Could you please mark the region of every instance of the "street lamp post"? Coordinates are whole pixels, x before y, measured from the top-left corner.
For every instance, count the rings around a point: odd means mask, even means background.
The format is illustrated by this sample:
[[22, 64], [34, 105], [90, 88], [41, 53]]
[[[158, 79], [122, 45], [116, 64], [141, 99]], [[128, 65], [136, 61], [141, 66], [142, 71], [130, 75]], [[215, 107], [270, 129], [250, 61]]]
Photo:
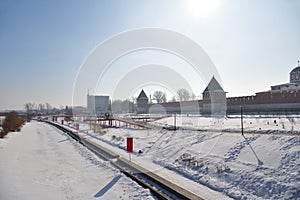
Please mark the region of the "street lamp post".
[[174, 113], [174, 130], [176, 130], [176, 113]]
[[241, 129], [242, 135], [244, 135], [243, 126], [243, 106], [241, 106]]

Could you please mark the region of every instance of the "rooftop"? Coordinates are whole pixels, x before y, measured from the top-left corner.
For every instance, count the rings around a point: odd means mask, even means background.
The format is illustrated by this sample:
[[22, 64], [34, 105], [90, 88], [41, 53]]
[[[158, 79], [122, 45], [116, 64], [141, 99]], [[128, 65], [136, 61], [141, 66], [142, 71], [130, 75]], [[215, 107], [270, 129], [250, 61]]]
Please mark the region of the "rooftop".
[[203, 93], [208, 92], [213, 92], [211, 91], [218, 92], [224, 92], [223, 88], [221, 86], [215, 78], [216, 77], [212, 77], [212, 78], [208, 85], [203, 92]]
[[143, 89], [137, 98], [138, 99], [148, 99], [147, 95], [145, 93]]
[[300, 66], [299, 66], [295, 68], [291, 71], [291, 73], [294, 72], [300, 72]]

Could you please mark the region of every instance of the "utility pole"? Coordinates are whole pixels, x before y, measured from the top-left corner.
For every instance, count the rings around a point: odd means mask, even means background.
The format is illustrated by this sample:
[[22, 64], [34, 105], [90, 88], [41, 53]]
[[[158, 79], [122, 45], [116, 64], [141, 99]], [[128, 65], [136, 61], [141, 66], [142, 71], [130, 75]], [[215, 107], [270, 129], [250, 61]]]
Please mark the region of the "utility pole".
[[241, 129], [242, 135], [244, 135], [243, 126], [243, 106], [241, 106]]
[[174, 130], [176, 130], [176, 113], [174, 113]]

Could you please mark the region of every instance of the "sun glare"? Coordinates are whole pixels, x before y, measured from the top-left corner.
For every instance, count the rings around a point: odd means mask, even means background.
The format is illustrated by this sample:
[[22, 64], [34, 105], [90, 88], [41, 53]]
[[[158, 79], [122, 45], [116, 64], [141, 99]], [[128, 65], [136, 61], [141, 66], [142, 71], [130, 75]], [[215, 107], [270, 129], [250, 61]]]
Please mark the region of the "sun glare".
[[217, 10], [220, 5], [221, 1], [219, 0], [188, 0], [187, 3], [188, 9], [188, 13], [189, 11], [190, 15], [196, 18], [201, 18], [205, 19], [210, 17], [215, 14]]

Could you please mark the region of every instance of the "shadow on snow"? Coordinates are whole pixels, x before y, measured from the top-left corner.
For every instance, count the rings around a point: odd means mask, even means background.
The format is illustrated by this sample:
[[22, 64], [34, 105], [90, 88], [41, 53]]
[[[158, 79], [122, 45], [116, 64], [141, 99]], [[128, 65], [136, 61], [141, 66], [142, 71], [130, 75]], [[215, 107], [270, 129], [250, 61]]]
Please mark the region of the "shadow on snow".
[[95, 193], [94, 197], [100, 197], [102, 196], [114, 186], [122, 176], [120, 175], [119, 175], [115, 177], [104, 187], [96, 194]]

